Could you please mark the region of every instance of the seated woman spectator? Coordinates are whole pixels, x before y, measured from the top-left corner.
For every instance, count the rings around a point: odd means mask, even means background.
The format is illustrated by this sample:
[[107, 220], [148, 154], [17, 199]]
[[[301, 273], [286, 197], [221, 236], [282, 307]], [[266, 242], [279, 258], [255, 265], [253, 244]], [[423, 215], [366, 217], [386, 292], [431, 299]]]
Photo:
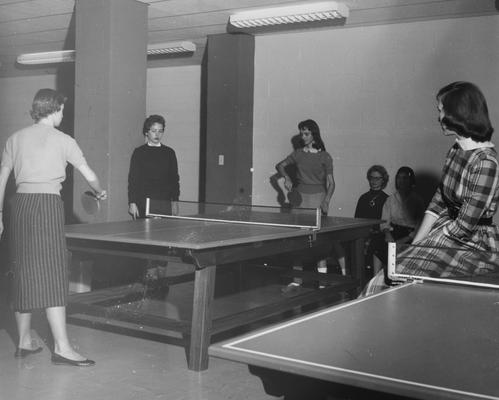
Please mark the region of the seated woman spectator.
[[[456, 277], [485, 273], [489, 265], [480, 266], [476, 261], [476, 252], [499, 252], [499, 229], [493, 222], [493, 217], [497, 210], [499, 201], [499, 164], [495, 147], [490, 138], [494, 131], [489, 118], [487, 102], [481, 90], [472, 83], [459, 81], [447, 85], [440, 89], [436, 97], [439, 114], [439, 120], [444, 136], [454, 137], [455, 141], [447, 154], [440, 183], [427, 209], [413, 242], [419, 246], [410, 247], [398, 255], [398, 271], [402, 274], [438, 277]], [[387, 287], [377, 275], [369, 283], [362, 294], [371, 295]]]
[[[386, 186], [389, 180], [389, 176], [385, 168], [380, 165], [372, 165], [367, 172], [367, 179], [370, 187], [369, 191], [361, 195], [357, 203], [354, 216], [356, 218], [381, 219], [383, 206], [388, 196], [383, 190]], [[366, 274], [370, 277], [381, 269], [381, 264], [378, 258], [374, 256], [374, 250], [384, 244], [384, 234], [380, 231], [379, 226], [375, 226], [372, 230], [371, 234], [366, 244]]]
[[424, 203], [420, 195], [415, 192], [416, 179], [414, 171], [410, 167], [404, 166], [397, 171], [395, 182], [396, 191], [387, 198], [383, 207], [382, 214], [382, 218], [385, 222], [380, 225], [381, 230], [385, 236], [385, 243], [382, 249], [376, 249], [376, 255], [385, 265], [387, 261], [387, 242], [406, 243], [411, 243], [421, 222], [424, 211]]
[[497, 263], [477, 263], [476, 252], [494, 253], [499, 251], [499, 229], [493, 222], [493, 217], [497, 210], [499, 201], [499, 172], [497, 152], [491, 138], [494, 130], [489, 119], [487, 102], [480, 89], [472, 83], [459, 81], [441, 88], [437, 95], [439, 118], [443, 134], [447, 136], [455, 137], [455, 142], [447, 154], [440, 184], [425, 213], [423, 221], [413, 241], [418, 243], [418, 248], [408, 248], [401, 259], [399, 266], [401, 273], [439, 277], [460, 277], [486, 273], [497, 268]]

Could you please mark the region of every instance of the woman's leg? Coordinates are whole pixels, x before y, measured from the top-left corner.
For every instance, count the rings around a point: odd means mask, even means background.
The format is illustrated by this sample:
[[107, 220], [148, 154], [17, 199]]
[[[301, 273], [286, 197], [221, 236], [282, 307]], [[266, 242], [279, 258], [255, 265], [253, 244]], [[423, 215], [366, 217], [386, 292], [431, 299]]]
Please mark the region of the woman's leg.
[[47, 318], [51, 329], [54, 340], [54, 353], [62, 356], [71, 360], [82, 361], [86, 359], [73, 349], [68, 338], [66, 326], [66, 306], [60, 306], [58, 307], [50, 307], [46, 309]]
[[346, 269], [345, 252], [340, 242], [334, 241], [333, 242], [333, 251], [336, 257], [338, 263], [340, 267], [342, 275], [346, 277]]
[[19, 337], [18, 347], [22, 349], [32, 350], [36, 347], [33, 344], [31, 333], [31, 321], [32, 313], [27, 313], [15, 312], [15, 316]]

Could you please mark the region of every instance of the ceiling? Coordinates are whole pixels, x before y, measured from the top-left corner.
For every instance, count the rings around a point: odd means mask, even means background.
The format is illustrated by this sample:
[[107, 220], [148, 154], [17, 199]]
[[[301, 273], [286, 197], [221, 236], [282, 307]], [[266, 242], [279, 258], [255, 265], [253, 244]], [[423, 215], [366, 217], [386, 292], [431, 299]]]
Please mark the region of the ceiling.
[[[0, 76], [8, 76], [48, 72], [55, 66], [24, 67], [16, 64], [16, 56], [23, 53], [60, 50], [64, 49], [74, 10], [75, 0], [0, 0]], [[187, 40], [195, 43], [198, 49], [188, 57], [167, 56], [149, 61], [149, 66], [199, 64], [205, 48], [207, 35], [227, 33], [227, 23], [230, 14], [240, 10], [292, 4], [297, 2], [286, 0], [141, 0], [148, 5], [148, 44]], [[342, 26], [323, 27], [318, 29], [345, 29], [345, 27], [406, 22], [420, 20], [497, 14], [499, 1], [489, 0], [346, 0], [342, 2], [350, 8], [350, 15]], [[275, 34], [275, 32], [252, 32], [256, 34]]]

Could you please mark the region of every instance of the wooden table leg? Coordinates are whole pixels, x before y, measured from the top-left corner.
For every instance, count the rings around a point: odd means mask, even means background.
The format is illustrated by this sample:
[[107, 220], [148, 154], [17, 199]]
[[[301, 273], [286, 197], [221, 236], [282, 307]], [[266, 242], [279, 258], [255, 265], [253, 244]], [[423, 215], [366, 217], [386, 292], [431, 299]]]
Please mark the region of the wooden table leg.
[[365, 239], [363, 238], [353, 240], [351, 244], [350, 243], [351, 248], [350, 252], [351, 272], [354, 278], [359, 280], [361, 285], [360, 289], [362, 289], [366, 283], [365, 262], [364, 248], [365, 246]]
[[212, 323], [212, 309], [213, 305], [216, 267], [215, 265], [195, 270], [193, 308], [190, 343], [188, 361], [188, 369], [196, 371], [200, 371], [208, 368], [208, 348], [210, 344]]

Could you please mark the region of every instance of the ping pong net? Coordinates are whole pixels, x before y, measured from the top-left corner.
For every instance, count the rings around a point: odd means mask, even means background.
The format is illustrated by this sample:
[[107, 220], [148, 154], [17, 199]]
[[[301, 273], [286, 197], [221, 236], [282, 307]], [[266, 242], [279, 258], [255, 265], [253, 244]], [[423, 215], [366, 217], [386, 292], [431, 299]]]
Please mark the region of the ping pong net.
[[286, 227], [314, 230], [319, 230], [321, 226], [321, 214], [320, 209], [310, 208], [283, 209], [279, 207], [238, 204], [230, 204], [183, 201], [170, 201], [150, 199], [146, 199], [146, 217], [153, 218], [166, 218], [229, 223]]
[[479, 250], [470, 246], [465, 248], [444, 247], [438, 248], [425, 246], [389, 243], [388, 250], [387, 277], [393, 282], [418, 281], [432, 281], [463, 284], [475, 286], [499, 288], [499, 252]]

